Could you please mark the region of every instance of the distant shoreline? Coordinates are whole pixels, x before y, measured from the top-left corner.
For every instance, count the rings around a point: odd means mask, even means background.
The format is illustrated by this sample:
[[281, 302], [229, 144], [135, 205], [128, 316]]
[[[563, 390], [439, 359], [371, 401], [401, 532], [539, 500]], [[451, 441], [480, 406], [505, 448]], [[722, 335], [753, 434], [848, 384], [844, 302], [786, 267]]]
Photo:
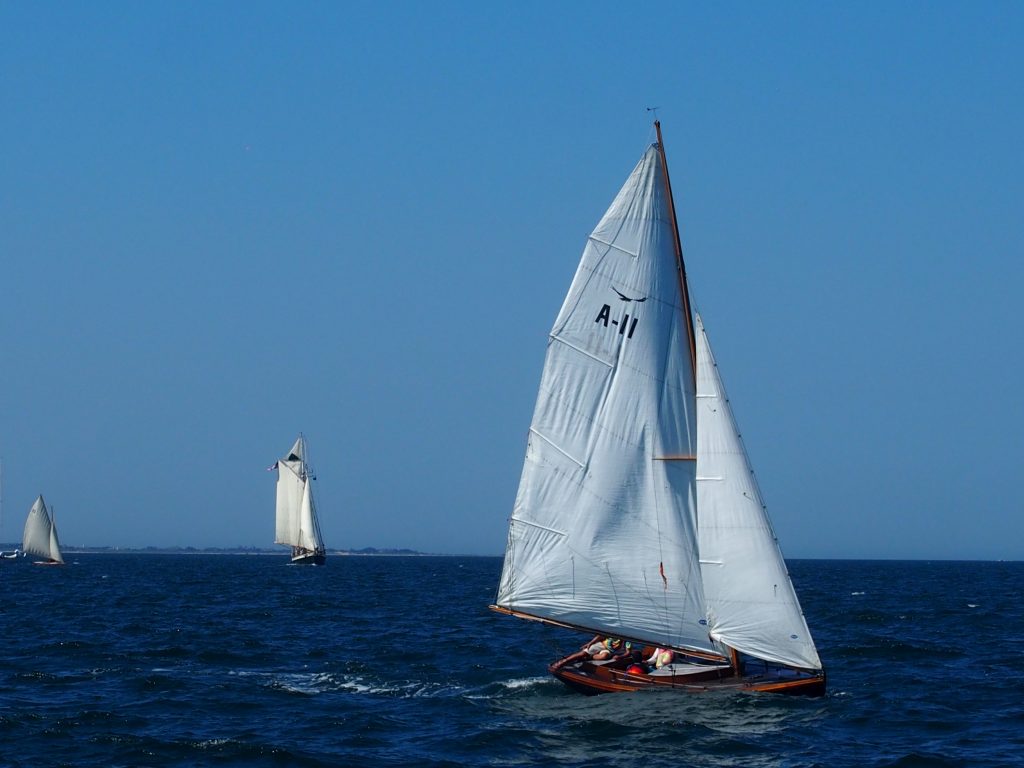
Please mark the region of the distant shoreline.
[[[61, 546], [64, 555], [91, 554], [144, 554], [167, 555], [226, 555], [283, 556], [288, 554], [288, 550], [283, 547], [279, 549], [248, 547], [211, 547], [205, 548], [189, 547], [82, 547]], [[501, 555], [458, 555], [422, 552], [408, 549], [374, 548], [370, 547], [353, 550], [328, 550], [327, 555], [333, 557], [489, 557]], [[21, 545], [10, 543], [6, 545], [0, 545], [0, 551], [9, 552]]]
[[[144, 554], [167, 555], [219, 555], [288, 556], [288, 548], [240, 547], [95, 547], [65, 546], [61, 548], [65, 555], [88, 554]], [[1021, 563], [1024, 559], [999, 558], [903, 557], [791, 557], [787, 561], [881, 562], [932, 563], [965, 562], [1004, 563]], [[380, 548], [369, 547], [351, 550], [337, 549], [326, 552], [329, 557], [417, 557], [502, 558], [504, 554], [433, 553], [401, 548]], [[7, 553], [21, 548], [20, 542], [0, 543], [0, 551]]]

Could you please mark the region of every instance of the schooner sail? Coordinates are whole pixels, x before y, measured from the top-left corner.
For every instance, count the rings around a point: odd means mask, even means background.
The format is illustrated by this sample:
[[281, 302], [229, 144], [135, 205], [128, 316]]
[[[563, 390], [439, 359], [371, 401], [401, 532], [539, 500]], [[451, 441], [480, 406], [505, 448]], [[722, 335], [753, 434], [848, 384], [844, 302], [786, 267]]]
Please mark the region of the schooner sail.
[[43, 561], [36, 561], [35, 564], [44, 565], [63, 565], [64, 561], [60, 549], [55, 523], [48, 512], [41, 494], [32, 506], [28, 514], [24, 528], [22, 550], [28, 554], [47, 559]]
[[[577, 272], [551, 332], [519, 488], [510, 522], [506, 554], [494, 610], [631, 641], [644, 650], [601, 664], [576, 653], [550, 666], [552, 674], [585, 693], [664, 686], [680, 688], [726, 687], [816, 693], [824, 690], [824, 675], [758, 495], [755, 514], [728, 494], [749, 477], [716, 485], [714, 478], [746, 465], [746, 455], [725, 436], [734, 426], [715, 371], [702, 326], [696, 333], [660, 131], [657, 121], [658, 142], [648, 149], [588, 239]], [[674, 662], [663, 668], [649, 669], [637, 663], [656, 649], [673, 651]], [[729, 415], [720, 425], [718, 412]]]
[[292, 547], [291, 563], [296, 564], [324, 565], [326, 560], [312, 489], [312, 476], [306, 461], [306, 447], [304, 437], [301, 433], [286, 456], [276, 462], [274, 466], [278, 471], [276, 498], [276, 528], [275, 543]]

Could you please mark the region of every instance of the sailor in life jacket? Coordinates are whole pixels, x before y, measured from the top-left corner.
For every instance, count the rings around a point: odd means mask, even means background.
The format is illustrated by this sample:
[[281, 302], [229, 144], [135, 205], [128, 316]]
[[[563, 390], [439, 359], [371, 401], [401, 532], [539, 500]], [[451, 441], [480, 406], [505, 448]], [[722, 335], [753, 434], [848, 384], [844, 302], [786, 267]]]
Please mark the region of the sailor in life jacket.
[[593, 642], [586, 650], [586, 652], [592, 660], [605, 660], [630, 653], [631, 644], [628, 642], [623, 643], [622, 639], [606, 637], [602, 640]]
[[553, 669], [558, 669], [568, 664], [586, 659], [597, 661], [603, 661], [629, 654], [631, 653], [631, 642], [624, 642], [618, 638], [602, 637], [597, 635], [591, 640], [582, 646], [580, 650], [560, 660], [553, 665]]
[[656, 648], [650, 657], [644, 661], [645, 663], [659, 669], [671, 663], [674, 659], [674, 652], [670, 650], [662, 648]]

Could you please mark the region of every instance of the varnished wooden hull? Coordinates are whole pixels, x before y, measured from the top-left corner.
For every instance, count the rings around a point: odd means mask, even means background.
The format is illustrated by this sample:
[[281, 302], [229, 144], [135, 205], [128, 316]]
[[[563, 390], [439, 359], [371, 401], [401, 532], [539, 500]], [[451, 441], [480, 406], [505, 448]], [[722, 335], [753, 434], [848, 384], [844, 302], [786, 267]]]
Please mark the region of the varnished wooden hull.
[[700, 693], [713, 691], [736, 692], [769, 692], [795, 695], [824, 696], [826, 685], [825, 675], [779, 667], [759, 667], [757, 671], [736, 675], [731, 666], [698, 663], [675, 665], [678, 672], [632, 673], [625, 670], [632, 661], [621, 660], [600, 664], [585, 660], [561, 665], [557, 662], [549, 666], [549, 672], [574, 690], [588, 695], [617, 692], [631, 692], [645, 690], [673, 690], [690, 693]]

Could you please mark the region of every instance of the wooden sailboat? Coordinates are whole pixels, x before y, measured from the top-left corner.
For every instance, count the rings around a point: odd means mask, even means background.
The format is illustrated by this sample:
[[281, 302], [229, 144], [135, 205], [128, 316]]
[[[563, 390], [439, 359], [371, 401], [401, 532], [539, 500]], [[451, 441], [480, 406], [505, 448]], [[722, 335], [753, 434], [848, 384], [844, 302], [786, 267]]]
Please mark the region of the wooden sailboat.
[[275, 543], [292, 547], [291, 564], [325, 565], [326, 551], [323, 545], [311, 483], [315, 479], [310, 473], [306, 458], [307, 451], [304, 437], [301, 433], [286, 456], [276, 462], [274, 466], [278, 471], [276, 498], [276, 530]]
[[825, 691], [825, 674], [753, 478], [700, 317], [692, 311], [660, 125], [656, 121], [657, 141], [645, 153], [586, 243], [578, 270], [552, 330], [517, 497], [510, 521], [506, 556], [493, 610], [621, 640], [608, 654], [582, 650], [550, 664], [549, 671], [574, 689], [589, 693], [650, 689], [767, 691], [819, 695]]
[[24, 530], [22, 548], [25, 553], [47, 559], [33, 562], [37, 565], [65, 565], [60, 549], [55, 522], [49, 513], [41, 494], [32, 506], [27, 517]]

